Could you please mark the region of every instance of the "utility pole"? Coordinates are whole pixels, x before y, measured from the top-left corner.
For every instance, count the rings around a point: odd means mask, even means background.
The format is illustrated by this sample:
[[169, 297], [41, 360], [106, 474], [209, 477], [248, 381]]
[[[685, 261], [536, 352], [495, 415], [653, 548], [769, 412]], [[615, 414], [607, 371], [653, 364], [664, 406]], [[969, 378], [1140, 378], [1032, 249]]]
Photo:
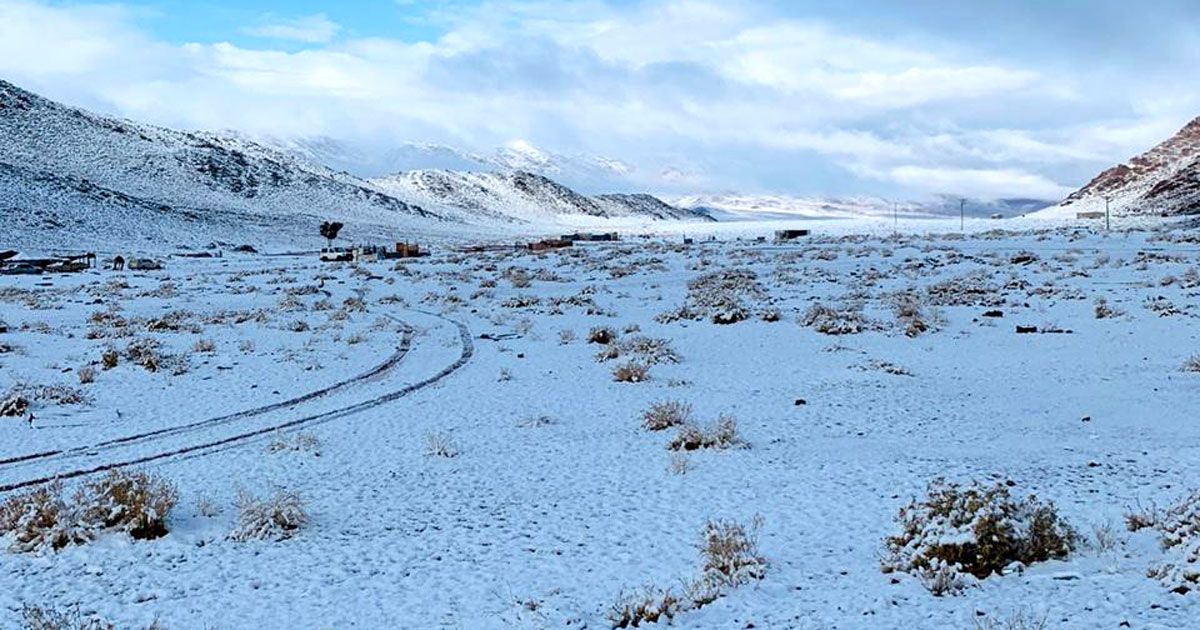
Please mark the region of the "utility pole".
[[898, 233], [898, 201], [893, 201], [894, 218], [895, 232]]
[[965, 230], [965, 198], [960, 198], [960, 232]]
[[1109, 208], [1110, 204], [1110, 196], [1106, 195], [1104, 198], [1105, 202], [1105, 211], [1106, 227], [1106, 231], [1111, 230], [1110, 216], [1110, 212]]

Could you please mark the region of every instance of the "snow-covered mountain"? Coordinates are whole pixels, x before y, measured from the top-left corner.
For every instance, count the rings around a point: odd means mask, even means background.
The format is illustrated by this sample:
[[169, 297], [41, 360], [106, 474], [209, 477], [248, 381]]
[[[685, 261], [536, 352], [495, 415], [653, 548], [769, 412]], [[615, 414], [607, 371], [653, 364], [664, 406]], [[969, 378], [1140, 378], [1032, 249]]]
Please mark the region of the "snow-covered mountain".
[[1072, 215], [1077, 212], [1104, 210], [1105, 198], [1109, 198], [1111, 213], [1119, 215], [1167, 215], [1200, 214], [1200, 116], [1186, 125], [1174, 136], [1142, 154], [1102, 172], [1082, 188], [1069, 196], [1057, 206], [1044, 212], [1048, 215]]
[[263, 242], [309, 246], [321, 242], [313, 225], [329, 219], [345, 222], [354, 238], [365, 239], [402, 233], [447, 233], [464, 229], [531, 222], [554, 223], [574, 217], [643, 217], [653, 220], [697, 217], [647, 195], [585, 196], [540, 174], [511, 167], [536, 165], [546, 171], [559, 163], [556, 157], [527, 146], [513, 146], [485, 161], [445, 147], [412, 145], [395, 150], [391, 160], [507, 169], [499, 172], [462, 172], [446, 170], [417, 170], [373, 181], [322, 165], [318, 160], [358, 161], [362, 156], [338, 153], [348, 146], [336, 141], [296, 143], [288, 147], [268, 146], [240, 134], [178, 131], [99, 115], [53, 102], [0, 80], [0, 228], [14, 236], [10, 242], [58, 247], [170, 247], [218, 242]]
[[252, 140], [316, 163], [323, 164], [361, 177], [378, 178], [397, 173], [420, 170], [472, 171], [521, 171], [545, 176], [577, 190], [594, 191], [611, 190], [626, 187], [634, 168], [621, 161], [601, 156], [557, 153], [537, 147], [526, 141], [518, 140], [487, 152], [475, 152], [445, 145], [422, 143], [404, 143], [394, 146], [369, 144], [323, 137], [283, 138], [268, 136], [247, 136]]
[[[351, 224], [430, 227], [443, 221], [439, 216], [376, 190], [365, 181], [236, 137], [200, 132], [183, 132], [101, 116], [50, 101], [0, 80], [0, 225], [29, 241], [84, 244], [104, 246], [100, 241], [180, 243], [238, 238], [235, 230], [262, 228], [272, 234], [308, 234], [318, 218], [333, 218]], [[29, 230], [49, 232], [29, 235]]]
[[491, 172], [466, 172], [443, 170], [413, 170], [371, 180], [374, 186], [387, 194], [433, 209], [442, 215], [465, 219], [483, 216], [500, 221], [519, 222], [535, 222], [580, 216], [603, 218], [630, 217], [644, 217], [650, 219], [710, 219], [701, 213], [674, 207], [653, 196], [644, 194], [610, 194], [595, 196], [585, 196], [545, 176], [522, 170]]
[[[918, 217], [957, 216], [960, 210], [958, 197], [940, 196], [924, 201], [894, 201], [876, 197], [858, 197], [836, 198], [771, 195], [716, 194], [712, 195], [689, 195], [672, 198], [671, 202], [676, 206], [706, 212], [718, 220], [793, 219], [838, 219], [862, 217], [890, 218], [895, 214], [911, 218]], [[990, 200], [967, 199], [963, 207], [968, 216], [988, 216], [999, 214], [1007, 217], [1020, 215], [1052, 205], [1050, 201], [1023, 199], [1006, 199]]]

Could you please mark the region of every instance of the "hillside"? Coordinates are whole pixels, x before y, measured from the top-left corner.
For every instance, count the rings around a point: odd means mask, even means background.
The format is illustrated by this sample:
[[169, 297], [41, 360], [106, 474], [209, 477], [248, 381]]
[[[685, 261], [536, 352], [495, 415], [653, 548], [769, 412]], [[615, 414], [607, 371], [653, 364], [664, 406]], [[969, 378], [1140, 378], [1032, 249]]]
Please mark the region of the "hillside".
[[230, 230], [247, 229], [241, 240], [272, 237], [278, 242], [307, 237], [317, 217], [332, 217], [353, 225], [430, 227], [442, 221], [437, 215], [377, 191], [362, 180], [241, 139], [209, 133], [183, 132], [111, 118], [60, 105], [0, 80], [0, 224], [21, 242], [99, 246], [113, 240], [170, 241], [193, 244], [236, 237]]
[[692, 219], [711, 220], [704, 215], [678, 208], [648, 194], [611, 194], [595, 196], [585, 196], [544, 176], [521, 170], [494, 172], [467, 172], [443, 170], [413, 170], [371, 180], [372, 184], [382, 192], [433, 209], [447, 216], [467, 220], [482, 217], [504, 222], [542, 222], [584, 217], [601, 218], [637, 217], [667, 220]]
[[1146, 152], [1102, 172], [1082, 188], [1069, 196], [1058, 206], [1049, 210], [1047, 214], [1072, 214], [1076, 212], [1103, 210], [1106, 196], [1110, 202], [1110, 210], [1117, 215], [1166, 215], [1200, 214], [1200, 116], [1187, 124], [1175, 135]]

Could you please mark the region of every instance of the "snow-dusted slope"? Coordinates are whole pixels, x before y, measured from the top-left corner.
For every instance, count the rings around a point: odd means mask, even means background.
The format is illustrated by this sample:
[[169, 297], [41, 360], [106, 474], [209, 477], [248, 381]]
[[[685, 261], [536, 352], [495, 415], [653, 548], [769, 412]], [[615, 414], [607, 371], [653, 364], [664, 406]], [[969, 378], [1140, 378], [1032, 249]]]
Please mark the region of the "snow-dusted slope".
[[[313, 217], [330, 217], [344, 222], [400, 226], [429, 226], [439, 221], [436, 215], [380, 192], [361, 180], [236, 137], [205, 133], [182, 132], [106, 117], [58, 104], [0, 80], [0, 225], [16, 232], [23, 241], [37, 242], [39, 236], [92, 242], [107, 237], [170, 235], [173, 240], [192, 242], [228, 233], [229, 228], [261, 226], [277, 232], [311, 223]], [[54, 234], [29, 234], [51, 228]]]
[[1105, 198], [1109, 198], [1111, 211], [1118, 215], [1160, 215], [1200, 214], [1200, 116], [1190, 122], [1171, 138], [1125, 163], [1119, 164], [1102, 172], [1084, 187], [1069, 196], [1059, 206], [1045, 210], [1044, 215], [1073, 215], [1077, 212], [1104, 210]]
[[583, 195], [544, 176], [521, 170], [497, 172], [462, 172], [442, 170], [413, 170], [373, 180], [372, 184], [385, 193], [433, 209], [442, 214], [470, 220], [479, 217], [511, 222], [535, 222], [574, 217], [644, 217], [650, 219], [709, 219], [700, 214], [674, 207], [650, 195], [640, 194], [615, 194], [592, 197]]

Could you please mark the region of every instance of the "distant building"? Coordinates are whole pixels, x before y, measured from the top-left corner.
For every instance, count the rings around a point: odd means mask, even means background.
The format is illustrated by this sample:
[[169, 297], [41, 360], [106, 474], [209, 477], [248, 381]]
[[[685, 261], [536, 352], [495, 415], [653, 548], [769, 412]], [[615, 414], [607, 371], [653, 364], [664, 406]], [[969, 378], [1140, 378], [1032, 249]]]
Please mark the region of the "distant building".
[[563, 239], [545, 239], [540, 241], [529, 243], [526, 247], [531, 251], [537, 252], [570, 247], [573, 245], [572, 241]]
[[1082, 212], [1076, 212], [1076, 219], [1089, 219], [1087, 220], [1103, 219], [1105, 216], [1105, 212], [1101, 211], [1086, 211]]
[[788, 241], [809, 235], [810, 231], [806, 229], [786, 229], [784, 230], [777, 230], [775, 233], [775, 240], [778, 242]]
[[620, 240], [617, 232], [596, 233], [580, 232], [563, 235], [560, 240], [574, 242], [578, 241], [591, 242], [607, 242]]

